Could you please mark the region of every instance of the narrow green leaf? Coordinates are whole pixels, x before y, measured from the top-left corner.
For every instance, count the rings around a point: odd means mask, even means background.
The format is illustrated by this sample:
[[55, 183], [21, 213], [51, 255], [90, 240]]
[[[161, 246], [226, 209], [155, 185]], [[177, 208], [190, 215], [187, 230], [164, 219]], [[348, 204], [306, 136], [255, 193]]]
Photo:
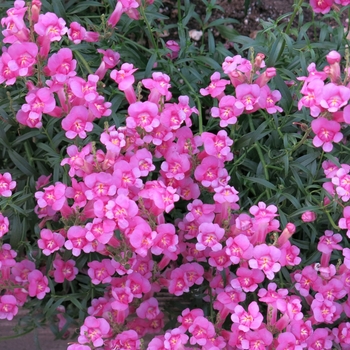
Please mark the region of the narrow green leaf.
[[35, 169], [30, 165], [26, 159], [21, 156], [16, 152], [11, 150], [8, 151], [9, 156], [17, 168], [19, 169], [25, 174], [29, 176], [33, 176], [32, 175], [36, 176], [37, 173]]
[[246, 177], [244, 178], [254, 183], [257, 183], [265, 187], [273, 190], [277, 190], [276, 186], [270, 182], [266, 180], [261, 178], [250, 177]]
[[145, 76], [146, 78], [150, 77], [151, 73], [152, 70], [157, 59], [157, 55], [155, 52], [150, 58], [146, 66], [145, 72]]

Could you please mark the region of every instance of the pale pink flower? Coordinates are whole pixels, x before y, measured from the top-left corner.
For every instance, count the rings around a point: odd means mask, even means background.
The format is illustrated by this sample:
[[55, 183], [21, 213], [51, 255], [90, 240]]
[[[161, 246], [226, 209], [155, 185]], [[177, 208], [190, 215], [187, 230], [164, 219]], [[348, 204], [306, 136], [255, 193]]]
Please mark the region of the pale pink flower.
[[339, 109], [347, 104], [350, 98], [350, 88], [344, 86], [340, 86], [333, 83], [329, 83], [324, 86], [322, 90], [322, 98], [320, 102], [320, 105], [327, 110], [332, 113], [337, 112]]
[[237, 101], [236, 99], [235, 106], [237, 108], [244, 108], [246, 112], [252, 112], [256, 110], [259, 106], [258, 104], [261, 94], [261, 88], [256, 84], [242, 84], [238, 86], [237, 85], [236, 91]]

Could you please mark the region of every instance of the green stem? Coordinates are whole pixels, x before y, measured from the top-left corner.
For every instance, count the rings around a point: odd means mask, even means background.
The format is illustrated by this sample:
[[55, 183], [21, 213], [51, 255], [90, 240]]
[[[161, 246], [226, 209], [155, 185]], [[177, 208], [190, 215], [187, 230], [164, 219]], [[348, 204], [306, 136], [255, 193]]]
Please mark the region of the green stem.
[[150, 54], [152, 54], [152, 50], [149, 49], [128, 38], [116, 32], [113, 34], [123, 39], [123, 41], [128, 42], [133, 45], [142, 50]]
[[92, 70], [91, 69], [87, 62], [84, 58], [80, 53], [80, 52], [76, 50], [75, 52], [74, 50], [74, 54], [77, 56], [89, 73], [89, 74], [93, 74]]
[[286, 29], [285, 32], [286, 35], [289, 35], [290, 30], [291, 26], [292, 25], [296, 15], [301, 7], [303, 0], [299, 0], [299, 1], [295, 7], [294, 5], [294, 10], [289, 21]]
[[150, 35], [150, 39], [152, 43], [153, 49], [156, 50], [157, 56], [159, 56], [158, 47], [152, 32], [152, 29], [148, 20], [145, 13], [145, 6], [146, 6], [144, 1], [142, 1], [142, 5], [140, 7], [140, 11], [143, 19], [145, 23]]
[[295, 151], [301, 146], [302, 146], [308, 137], [311, 132], [311, 128], [307, 130], [300, 141], [289, 151], [291, 155], [294, 151]]
[[57, 152], [56, 148], [51, 138], [46, 129], [47, 128], [42, 127], [42, 129], [47, 137], [51, 146], [52, 149], [56, 152]]
[[[266, 180], [269, 181], [269, 175], [267, 165], [265, 161], [263, 153], [260, 145], [259, 142], [255, 142], [254, 145], [256, 149], [261, 163], [264, 171], [264, 175]], [[249, 125], [252, 132], [256, 130], [255, 129], [252, 118], [251, 113], [248, 117]], [[271, 190], [268, 188], [265, 189], [268, 197], [270, 198], [272, 197]]]
[[197, 105], [198, 113], [199, 132], [200, 136], [203, 132], [203, 127], [202, 110], [201, 103], [197, 93], [182, 73], [179, 71], [178, 73], [189, 88], [192, 92]]
[[325, 211], [326, 214], [329, 220], [329, 221], [334, 229], [338, 231], [339, 230], [341, 229], [335, 224], [335, 223], [329, 212], [330, 211]]

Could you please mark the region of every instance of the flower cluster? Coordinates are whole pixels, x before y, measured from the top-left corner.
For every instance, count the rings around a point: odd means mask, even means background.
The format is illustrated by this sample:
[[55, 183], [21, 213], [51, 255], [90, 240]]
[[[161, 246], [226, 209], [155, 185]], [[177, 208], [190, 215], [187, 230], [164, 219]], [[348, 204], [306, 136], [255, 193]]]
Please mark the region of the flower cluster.
[[[260, 109], [264, 109], [270, 114], [283, 111], [281, 107], [275, 105], [281, 98], [281, 93], [277, 90], [272, 91], [267, 84], [276, 74], [276, 69], [273, 67], [268, 67], [261, 74], [260, 70], [266, 67], [264, 60], [265, 56], [260, 52], [252, 63], [239, 55], [232, 57], [227, 57], [223, 63], [222, 68], [224, 72], [231, 79], [229, 80], [220, 78], [220, 72], [215, 72], [211, 77], [211, 84], [205, 89], [200, 89], [200, 93], [204, 96], [208, 95], [219, 100], [219, 106], [211, 108], [211, 115], [215, 118], [220, 118], [220, 127], [236, 124], [237, 118], [242, 114], [252, 113]], [[225, 86], [231, 83], [235, 90], [235, 96], [231, 95], [224, 95]]]
[[[339, 143], [343, 138], [343, 134], [340, 132], [342, 124], [350, 124], [350, 110], [348, 104], [350, 97], [350, 86], [347, 82], [347, 77], [344, 84], [341, 79], [341, 69], [340, 64], [341, 60], [341, 56], [337, 51], [332, 51], [326, 56], [329, 66], [324, 67], [323, 71], [317, 71], [315, 63], [311, 63], [307, 69], [309, 73], [307, 77], [299, 77], [298, 79], [304, 82], [301, 91], [303, 97], [299, 100], [298, 105], [299, 110], [303, 107], [309, 108], [311, 116], [315, 118], [310, 125], [315, 135], [313, 142], [314, 147], [322, 147], [324, 152], [331, 152], [333, 148], [333, 143]], [[347, 76], [349, 72], [345, 72]]]

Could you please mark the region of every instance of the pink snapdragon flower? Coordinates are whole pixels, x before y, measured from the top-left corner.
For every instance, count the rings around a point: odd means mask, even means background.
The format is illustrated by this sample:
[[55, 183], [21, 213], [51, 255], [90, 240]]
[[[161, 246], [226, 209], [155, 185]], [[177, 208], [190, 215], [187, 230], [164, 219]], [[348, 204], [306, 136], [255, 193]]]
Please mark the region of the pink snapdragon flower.
[[11, 58], [7, 63], [8, 67], [12, 72], [16, 72], [16, 75], [21, 76], [28, 76], [32, 75], [33, 71], [33, 66], [36, 62], [36, 58], [38, 53], [38, 47], [35, 43], [28, 42], [24, 43], [14, 43], [8, 48], [7, 53]]
[[16, 186], [16, 181], [14, 181], [12, 180], [12, 176], [10, 173], [6, 172], [2, 174], [0, 174], [0, 196], [7, 197], [11, 197], [12, 195], [12, 191]]
[[7, 294], [0, 296], [0, 319], [6, 319], [10, 321], [12, 320], [14, 316], [18, 313], [17, 301], [15, 297], [12, 295], [5, 295]]
[[237, 305], [234, 310], [234, 313], [232, 313], [231, 318], [232, 322], [240, 324], [238, 328], [244, 332], [248, 332], [250, 330], [255, 330], [259, 328], [262, 323], [263, 319], [262, 315], [259, 311], [259, 305], [255, 302], [251, 302], [248, 307], [248, 311], [245, 310], [241, 305]]
[[315, 79], [308, 83], [306, 81], [301, 90], [301, 92], [304, 96], [299, 100], [298, 105], [299, 110], [304, 106], [310, 108], [310, 112], [312, 117], [317, 117], [321, 112], [321, 108], [320, 103], [324, 86], [324, 82], [320, 79]]
[[99, 33], [90, 31], [88, 31], [77, 22], [71, 22], [68, 31], [68, 38], [75, 44], [79, 44], [83, 41], [92, 42], [97, 42], [99, 39]]
[[95, 260], [87, 263], [88, 267], [89, 267], [88, 272], [89, 277], [91, 278], [91, 282], [96, 285], [100, 284], [101, 283], [110, 283], [112, 280], [112, 276], [115, 272], [115, 268], [114, 268], [110, 259], [102, 259], [102, 261], [100, 262]]
[[234, 125], [237, 121], [237, 117], [241, 115], [244, 110], [244, 106], [240, 105], [236, 106], [236, 98], [233, 96], [223, 96], [220, 100], [219, 107], [215, 107], [211, 108], [211, 113], [212, 117], [216, 118], [220, 118], [220, 127], [225, 127], [229, 125]]
[[274, 278], [275, 273], [281, 269], [281, 265], [278, 261], [280, 257], [281, 253], [279, 249], [274, 246], [267, 246], [266, 244], [262, 244], [254, 247], [253, 259], [249, 259], [249, 266], [254, 269], [259, 269], [263, 271], [268, 279], [271, 280]]
[[75, 261], [71, 259], [66, 261], [64, 261], [56, 256], [56, 258], [53, 262], [54, 272], [54, 279], [56, 283], [62, 283], [65, 281], [63, 280], [73, 281], [78, 273], [79, 271], [77, 267], [75, 267], [76, 263]]
[[167, 101], [171, 99], [172, 95], [169, 89], [171, 87], [170, 82], [170, 77], [166, 74], [159, 72], [156, 72], [152, 73], [152, 78], [144, 79], [143, 78], [142, 83], [145, 87], [146, 88], [150, 90], [150, 94], [148, 97], [148, 101], [158, 104], [160, 101], [161, 97], [164, 97], [165, 101]]
[[52, 231], [48, 229], [44, 229], [40, 231], [40, 237], [41, 237], [38, 241], [38, 247], [43, 250], [43, 254], [47, 256], [48, 256], [56, 251], [58, 251], [64, 245], [65, 239], [60, 233], [56, 232], [52, 232]]
[[307, 211], [303, 213], [301, 218], [304, 223], [308, 223], [313, 222], [316, 220], [316, 213], [315, 213], [311, 211]]
[[343, 139], [343, 134], [340, 132], [341, 126], [338, 122], [329, 120], [325, 118], [319, 118], [312, 121], [311, 126], [312, 130], [316, 135], [313, 140], [313, 145], [316, 147], [322, 147], [324, 152], [331, 152], [333, 148], [333, 142], [338, 143]]
[[203, 223], [198, 227], [199, 232], [197, 237], [198, 243], [196, 243], [196, 249], [200, 251], [204, 250], [208, 247], [212, 249], [210, 250], [217, 251], [221, 249], [222, 249], [222, 245], [220, 241], [223, 237], [226, 231], [217, 224], [209, 223]]
[[102, 61], [98, 69], [96, 70], [95, 75], [98, 75], [101, 81], [104, 77], [108, 69], [113, 69], [119, 62], [120, 57], [119, 53], [114, 51], [110, 49], [105, 50], [101, 49], [98, 49], [97, 52], [101, 53], [103, 56]]
[[256, 84], [242, 84], [238, 86], [237, 85], [236, 92], [237, 99], [235, 103], [236, 108], [244, 108], [244, 110], [248, 113], [254, 112], [255, 110], [259, 108], [258, 102], [261, 97], [261, 88]]
[[72, 250], [72, 254], [75, 256], [80, 256], [82, 249], [85, 253], [89, 253], [93, 250], [91, 242], [88, 241], [86, 237], [87, 229], [80, 226], [72, 226], [68, 229], [67, 233], [67, 237], [68, 239], [65, 243], [65, 248], [69, 250]]
[[350, 88], [344, 86], [340, 86], [333, 83], [328, 83], [330, 84], [326, 84], [322, 90], [322, 98], [320, 102], [320, 105], [327, 110], [332, 113], [337, 112], [339, 109], [347, 104], [350, 98]]
[[0, 214], [0, 238], [4, 236], [9, 230], [9, 222], [8, 218], [1, 213]]
[[341, 218], [340, 219], [338, 224], [340, 228], [345, 229], [347, 230], [346, 234], [350, 239], [350, 206], [346, 206], [343, 210], [343, 217]]
[[151, 298], [146, 300], [142, 302], [138, 308], [137, 307], [136, 312], [137, 316], [141, 318], [145, 318], [151, 320], [155, 319], [160, 312], [158, 305], [158, 301], [156, 298], [152, 297]]
[[66, 201], [65, 193], [67, 186], [64, 184], [60, 182], [56, 182], [55, 185], [48, 186], [43, 189], [45, 191], [37, 191], [35, 194], [39, 208], [42, 208], [49, 207], [56, 211], [57, 211], [61, 210], [64, 205]]
[[173, 40], [169, 40], [165, 43], [165, 47], [169, 50], [170, 50], [170, 54], [167, 54], [167, 58], [168, 57], [173, 60], [177, 58], [180, 50], [181, 49], [179, 44], [175, 41]]
[[220, 74], [219, 72], [215, 72], [210, 78], [211, 82], [207, 88], [201, 88], [199, 93], [203, 96], [205, 96], [209, 95], [213, 98], [217, 98], [219, 101], [224, 95], [224, 91], [226, 87], [230, 82], [229, 81], [225, 79], [221, 79]]
[[197, 317], [196, 317], [191, 325], [188, 330], [191, 335], [190, 340], [190, 344], [193, 345], [197, 344], [201, 346], [205, 346], [207, 342], [215, 336], [216, 332], [213, 324], [203, 316], [199, 316]]
[[65, 134], [68, 139], [73, 139], [77, 136], [82, 139], [86, 138], [87, 134], [85, 133], [92, 131], [93, 125], [91, 121], [91, 117], [88, 110], [83, 106], [74, 106], [71, 110], [69, 114], [62, 120], [62, 127], [66, 132]]
[[[77, 74], [75, 70], [76, 69], [77, 61], [73, 58], [73, 54], [71, 49], [67, 48], [61, 48], [58, 52], [51, 55], [48, 60], [47, 65], [44, 69], [45, 74], [50, 76], [53, 80], [61, 84], [65, 83], [69, 78], [73, 77]], [[65, 102], [65, 96], [63, 100]]]
[[29, 284], [28, 289], [29, 296], [33, 297], [37, 297], [40, 300], [44, 298], [46, 294], [50, 292], [50, 288], [48, 286], [48, 278], [42, 274], [43, 273], [38, 270], [34, 270], [28, 274], [28, 280]]
[[310, 0], [310, 5], [315, 13], [320, 13], [324, 14], [329, 13], [333, 4], [333, 0]]
[[151, 132], [152, 130], [160, 125], [160, 122], [158, 112], [158, 107], [155, 103], [147, 101], [143, 102], [139, 101], [134, 103], [129, 106], [128, 111], [129, 116], [126, 119], [126, 123], [127, 127], [131, 128], [135, 128], [139, 127], [143, 129], [147, 132]]
[[88, 316], [84, 321], [84, 325], [80, 327], [80, 336], [77, 338], [80, 344], [92, 343], [95, 348], [103, 346], [104, 342], [103, 338], [108, 336], [110, 330], [110, 326], [108, 322], [103, 318], [96, 318], [92, 316]]

